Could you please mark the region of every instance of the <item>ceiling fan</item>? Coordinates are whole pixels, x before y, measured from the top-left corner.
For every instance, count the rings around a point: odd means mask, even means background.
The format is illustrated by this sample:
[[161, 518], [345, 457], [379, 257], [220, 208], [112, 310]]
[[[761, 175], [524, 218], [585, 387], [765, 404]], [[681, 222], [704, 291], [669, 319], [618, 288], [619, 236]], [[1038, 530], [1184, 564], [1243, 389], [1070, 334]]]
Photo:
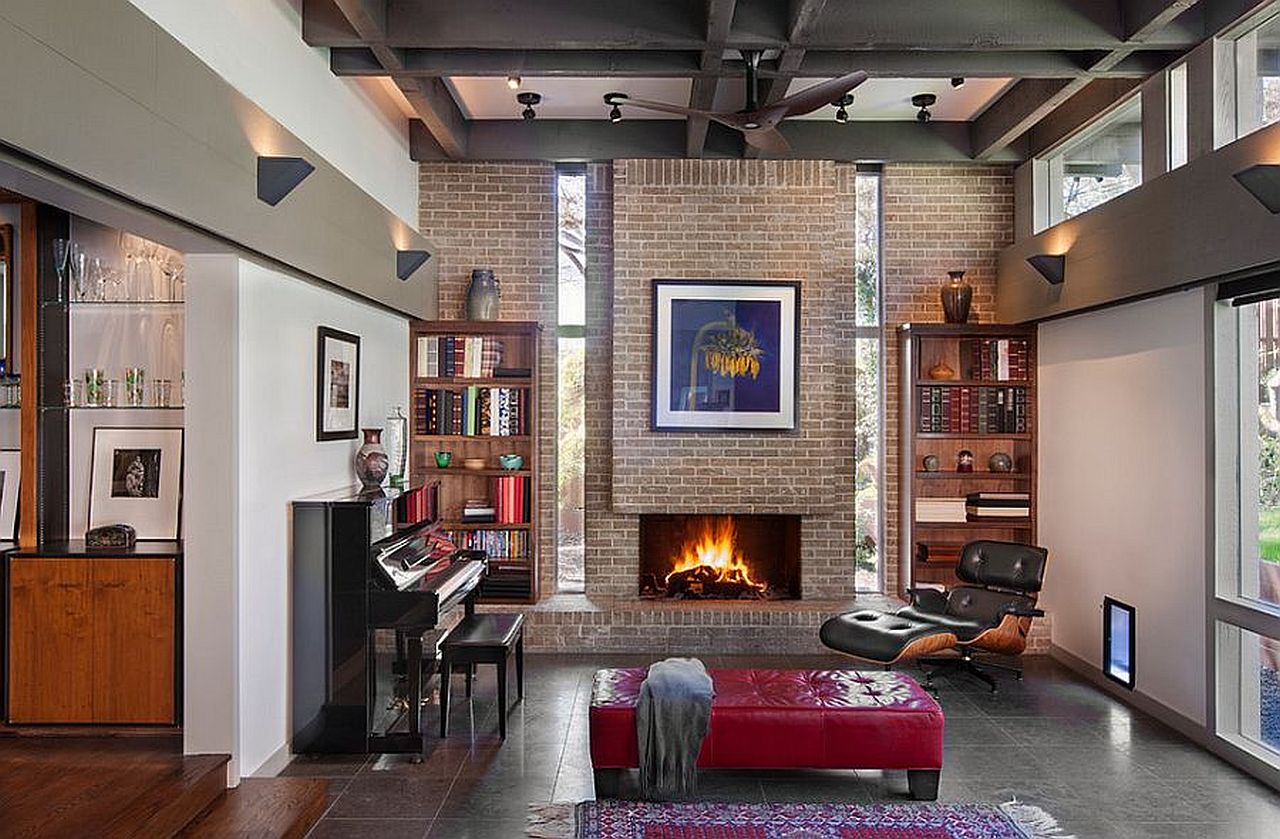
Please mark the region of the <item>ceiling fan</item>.
[[742, 55], [746, 68], [746, 107], [737, 112], [714, 112], [661, 102], [633, 98], [622, 92], [611, 92], [604, 95], [604, 103], [613, 107], [609, 118], [616, 123], [621, 120], [620, 106], [630, 106], [689, 117], [702, 117], [741, 132], [748, 144], [768, 153], [784, 154], [790, 151], [790, 145], [777, 127], [786, 118], [810, 113], [826, 105], [840, 103], [849, 92], [867, 80], [868, 74], [861, 70], [824, 81], [770, 105], [761, 107], [759, 101], [758, 78], [760, 50], [742, 50]]

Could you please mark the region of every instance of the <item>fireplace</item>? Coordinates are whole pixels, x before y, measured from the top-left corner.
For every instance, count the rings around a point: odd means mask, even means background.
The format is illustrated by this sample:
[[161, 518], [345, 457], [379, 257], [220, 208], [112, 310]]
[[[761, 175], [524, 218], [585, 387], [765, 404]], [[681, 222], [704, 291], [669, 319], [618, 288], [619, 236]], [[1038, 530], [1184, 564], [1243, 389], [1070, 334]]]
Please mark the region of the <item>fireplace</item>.
[[665, 514], [640, 516], [639, 592], [642, 597], [659, 599], [758, 600], [796, 599], [800, 597], [800, 516], [791, 515], [728, 514]]

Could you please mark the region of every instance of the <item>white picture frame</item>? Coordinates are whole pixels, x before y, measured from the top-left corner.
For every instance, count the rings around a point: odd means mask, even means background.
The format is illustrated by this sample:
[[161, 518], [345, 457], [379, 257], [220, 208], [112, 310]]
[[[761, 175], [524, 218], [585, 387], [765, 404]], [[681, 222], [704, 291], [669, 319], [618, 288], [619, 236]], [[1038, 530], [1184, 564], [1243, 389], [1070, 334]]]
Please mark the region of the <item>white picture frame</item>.
[[95, 427], [93, 437], [88, 514], [88, 528], [121, 523], [133, 526], [138, 540], [174, 540], [179, 539], [184, 448], [184, 429], [180, 427], [129, 428]]
[[18, 511], [21, 471], [21, 451], [17, 449], [2, 449], [0, 453], [0, 541], [17, 541], [17, 515]]

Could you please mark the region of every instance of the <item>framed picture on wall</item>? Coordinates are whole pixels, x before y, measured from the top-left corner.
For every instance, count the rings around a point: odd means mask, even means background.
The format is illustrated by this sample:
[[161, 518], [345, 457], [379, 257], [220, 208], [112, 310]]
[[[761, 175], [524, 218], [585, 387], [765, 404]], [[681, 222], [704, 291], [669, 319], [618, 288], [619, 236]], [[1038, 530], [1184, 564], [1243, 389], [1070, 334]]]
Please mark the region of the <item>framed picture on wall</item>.
[[171, 540], [179, 538], [184, 429], [179, 427], [131, 428], [94, 427], [88, 514], [88, 528], [120, 523], [132, 525], [139, 540]]
[[318, 330], [317, 355], [317, 382], [316, 440], [323, 441], [357, 438], [360, 372], [360, 337], [322, 326]]
[[21, 466], [21, 452], [17, 449], [0, 449], [0, 541], [17, 541], [17, 519]]
[[721, 430], [726, 431], [789, 431], [798, 428], [800, 286], [796, 282], [688, 280], [658, 279], [653, 285], [652, 407], [651, 428], [655, 431]]

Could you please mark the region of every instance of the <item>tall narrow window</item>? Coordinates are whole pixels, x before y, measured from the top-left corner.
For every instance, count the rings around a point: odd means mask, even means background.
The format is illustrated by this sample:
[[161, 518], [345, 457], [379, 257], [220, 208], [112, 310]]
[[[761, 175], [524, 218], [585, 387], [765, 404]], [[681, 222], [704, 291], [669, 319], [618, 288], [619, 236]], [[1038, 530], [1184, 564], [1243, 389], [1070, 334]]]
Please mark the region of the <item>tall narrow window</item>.
[[1188, 109], [1187, 64], [1183, 62], [1170, 69], [1168, 76], [1168, 158], [1170, 171], [1183, 165], [1188, 161]]
[[585, 540], [585, 415], [586, 221], [586, 176], [583, 167], [558, 166], [556, 176], [558, 257], [557, 310], [557, 520], [556, 587], [560, 592], [581, 592], [585, 590], [584, 562]]
[[1280, 120], [1280, 15], [1274, 15], [1236, 40], [1237, 134], [1243, 136]]
[[858, 591], [879, 591], [883, 589], [882, 556], [883, 535], [882, 504], [883, 448], [881, 444], [883, 423], [881, 358], [882, 342], [881, 310], [881, 174], [877, 168], [861, 167], [855, 177], [855, 272], [856, 311], [854, 340], [856, 429], [855, 436], [855, 583]]

